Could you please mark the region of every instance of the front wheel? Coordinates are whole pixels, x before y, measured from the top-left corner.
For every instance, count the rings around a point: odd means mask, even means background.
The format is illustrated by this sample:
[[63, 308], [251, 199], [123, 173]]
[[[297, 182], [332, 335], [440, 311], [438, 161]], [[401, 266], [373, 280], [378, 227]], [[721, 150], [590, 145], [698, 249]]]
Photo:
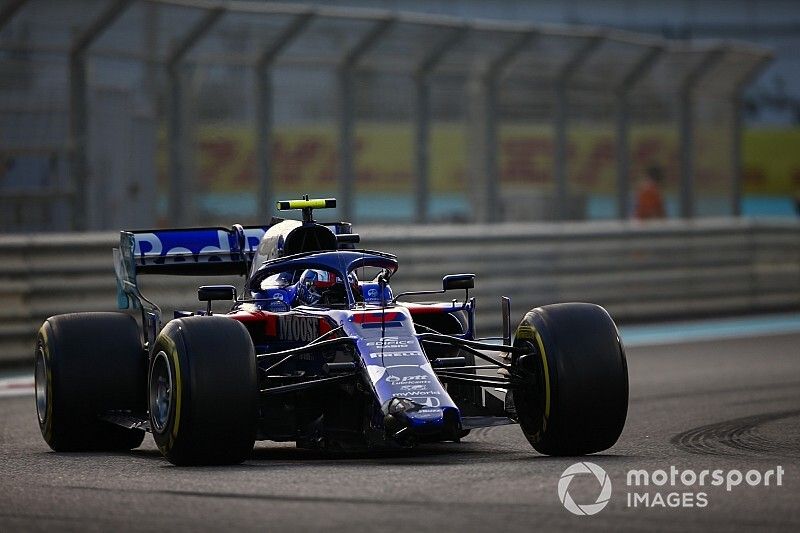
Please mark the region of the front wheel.
[[535, 449], [543, 454], [560, 456], [588, 454], [603, 451], [614, 445], [623, 430], [628, 407], [628, 379], [626, 359], [616, 326], [606, 310], [597, 305], [582, 303], [567, 303], [544, 306], [532, 310], [525, 315], [516, 331], [514, 346], [525, 348], [527, 353], [513, 355], [511, 373], [517, 376], [518, 384], [512, 391], [514, 407], [524, 434]]
[[242, 463], [253, 449], [257, 414], [258, 389], [254, 348], [248, 332], [241, 323], [223, 316], [194, 316], [171, 321], [158, 336], [150, 359], [148, 381], [150, 427], [158, 448], [169, 461], [177, 465], [226, 464]]

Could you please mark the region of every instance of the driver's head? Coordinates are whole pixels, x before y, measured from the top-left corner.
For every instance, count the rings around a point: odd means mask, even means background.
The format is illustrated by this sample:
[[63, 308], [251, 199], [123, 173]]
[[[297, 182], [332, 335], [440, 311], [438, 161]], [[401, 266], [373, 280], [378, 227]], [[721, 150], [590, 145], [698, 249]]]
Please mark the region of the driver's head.
[[312, 305], [319, 303], [321, 296], [318, 286], [319, 278], [319, 274], [317, 270], [307, 269], [302, 274], [298, 283], [297, 294], [297, 299], [301, 304]]
[[307, 305], [342, 305], [347, 304], [347, 293], [343, 281], [334, 273], [322, 270], [311, 269], [307, 269], [302, 274], [298, 285], [297, 296], [299, 303]]

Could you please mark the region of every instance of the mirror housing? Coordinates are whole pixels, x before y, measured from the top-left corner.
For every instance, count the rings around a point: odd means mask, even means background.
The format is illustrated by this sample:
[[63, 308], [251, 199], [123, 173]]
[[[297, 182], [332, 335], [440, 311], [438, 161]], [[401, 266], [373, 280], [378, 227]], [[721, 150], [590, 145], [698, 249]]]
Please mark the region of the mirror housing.
[[337, 243], [341, 245], [345, 244], [349, 244], [354, 245], [360, 243], [360, 235], [351, 233], [349, 234], [337, 234], [336, 237]]
[[[396, 295], [392, 300], [393, 303], [403, 296], [416, 295], [441, 294], [449, 290], [457, 290], [461, 289], [466, 291], [467, 300], [469, 297], [469, 290], [474, 288], [474, 282], [475, 274], [451, 274], [443, 277], [442, 282], [442, 290], [407, 291]], [[374, 281], [380, 282], [380, 275]]]
[[211, 302], [221, 300], [235, 300], [237, 295], [236, 288], [231, 285], [208, 285], [198, 287], [198, 300], [202, 302], [203, 301], [208, 303], [207, 308], [207, 314], [211, 316]]
[[474, 282], [475, 274], [451, 274], [443, 277], [442, 281], [443, 291], [463, 289], [468, 290], [474, 288]]
[[236, 298], [237, 292], [235, 287], [231, 285], [209, 285], [205, 286], [198, 287], [198, 301], [208, 302], [222, 300], [235, 300]]

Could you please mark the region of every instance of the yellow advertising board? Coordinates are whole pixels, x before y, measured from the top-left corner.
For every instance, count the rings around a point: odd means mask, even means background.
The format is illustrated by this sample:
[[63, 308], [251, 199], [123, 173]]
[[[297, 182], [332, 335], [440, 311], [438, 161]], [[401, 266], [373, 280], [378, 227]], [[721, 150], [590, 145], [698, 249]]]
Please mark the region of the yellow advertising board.
[[[336, 128], [333, 124], [277, 128], [272, 153], [276, 192], [335, 190], [338, 171]], [[377, 124], [363, 123], [356, 129], [356, 181], [358, 190], [365, 192], [403, 192], [413, 190], [414, 174], [413, 125], [409, 124]], [[196, 163], [200, 189], [211, 192], [253, 191], [256, 180], [254, 134], [251, 128], [236, 126], [208, 126], [199, 129], [197, 137], [198, 157]], [[745, 187], [747, 194], [785, 195], [800, 187], [800, 128], [782, 129], [748, 129], [743, 140]], [[548, 188], [552, 185], [554, 148], [552, 131], [547, 125], [503, 126], [499, 134], [499, 160], [502, 184]], [[609, 129], [574, 127], [568, 139], [568, 170], [572, 188], [596, 194], [613, 194], [616, 171], [614, 131]], [[431, 192], [457, 192], [466, 190], [469, 183], [467, 130], [461, 123], [440, 123], [431, 128]], [[631, 134], [631, 175], [642, 176], [648, 166], [658, 165], [665, 174], [667, 189], [676, 189], [679, 175], [678, 139], [673, 127], [635, 127]], [[723, 191], [729, 187], [731, 170], [731, 134], [721, 130], [697, 128], [695, 166], [698, 190], [708, 192]], [[160, 150], [159, 171], [162, 183], [166, 182], [166, 150]]]

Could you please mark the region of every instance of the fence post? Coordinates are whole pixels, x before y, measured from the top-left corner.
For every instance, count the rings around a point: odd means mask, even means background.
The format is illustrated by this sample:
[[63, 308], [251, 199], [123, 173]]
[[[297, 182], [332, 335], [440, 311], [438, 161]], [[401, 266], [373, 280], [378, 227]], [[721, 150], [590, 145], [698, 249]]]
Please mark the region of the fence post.
[[190, 29], [186, 35], [175, 44], [166, 61], [168, 77], [169, 109], [168, 135], [169, 151], [169, 183], [168, 216], [170, 224], [184, 226], [192, 223], [194, 211], [194, 198], [193, 189], [188, 182], [187, 163], [191, 154], [191, 140], [187, 131], [187, 97], [185, 93], [185, 81], [186, 75], [182, 67], [184, 57], [202, 38], [225, 12], [225, 8], [217, 7], [209, 11]]
[[694, 194], [694, 119], [693, 92], [705, 73], [715, 65], [724, 54], [724, 49], [717, 47], [707, 51], [701, 61], [683, 79], [679, 95], [680, 179], [680, 217], [685, 218], [691, 218], [695, 215]]
[[430, 126], [431, 120], [430, 97], [430, 77], [436, 67], [450, 50], [463, 40], [468, 31], [468, 26], [454, 29], [439, 42], [419, 64], [414, 74], [415, 90], [415, 150], [416, 162], [415, 199], [415, 219], [417, 223], [428, 223], [429, 209], [429, 176]]
[[272, 81], [272, 65], [280, 54], [307, 26], [312, 20], [314, 13], [310, 11], [303, 14], [297, 15], [283, 30], [262, 52], [255, 65], [256, 121], [256, 142], [255, 151], [257, 164], [258, 182], [257, 217], [260, 223], [264, 223], [269, 220], [274, 208], [273, 197], [274, 193], [272, 173], [273, 86]]
[[[117, 0], [111, 4], [93, 20], [71, 43], [69, 55], [69, 130], [70, 163], [73, 185], [72, 217], [74, 230], [85, 231], [90, 228], [91, 215], [96, 208], [88, 203], [89, 187], [88, 148], [88, 90], [86, 76], [86, 53], [94, 41], [130, 6], [131, 0]], [[22, 2], [8, 7], [21, 7]]]
[[498, 133], [498, 122], [497, 97], [498, 89], [508, 65], [538, 37], [539, 32], [535, 30], [528, 30], [523, 33], [508, 46], [495, 58], [491, 62], [481, 78], [482, 89], [481, 93], [483, 110], [481, 117], [484, 122], [482, 130], [483, 138], [481, 144], [484, 150], [482, 174], [484, 199], [482, 208], [477, 210], [480, 222], [500, 222], [503, 218], [503, 207], [500, 196], [500, 184], [501, 174], [498, 153], [499, 144]]
[[556, 101], [555, 112], [555, 146], [554, 175], [556, 183], [557, 215], [558, 220], [567, 220], [569, 216], [569, 192], [567, 159], [568, 141], [567, 137], [568, 127], [568, 92], [571, 79], [581, 66], [601, 44], [604, 39], [604, 35], [596, 35], [588, 38], [586, 42], [567, 61], [562, 67], [556, 77], [554, 88]]
[[742, 114], [744, 90], [755, 78], [773, 59], [773, 54], [766, 54], [739, 80], [733, 92], [732, 101], [733, 125], [732, 129], [731, 170], [732, 175], [731, 210], [733, 216], [741, 216], [742, 212], [743, 184], [742, 136], [743, 132], [743, 121]]
[[344, 220], [353, 221], [355, 212], [354, 206], [355, 158], [354, 126], [355, 122], [355, 108], [353, 76], [360, 60], [394, 23], [394, 17], [390, 16], [375, 23], [345, 55], [338, 67], [337, 71], [339, 106], [339, 160], [340, 186], [339, 197], [340, 218]]
[[639, 81], [649, 72], [664, 52], [664, 47], [660, 45], [654, 45], [647, 48], [641, 57], [623, 77], [622, 82], [616, 87], [617, 105], [617, 124], [616, 147], [617, 171], [617, 217], [621, 220], [627, 219], [629, 215], [629, 195], [631, 187], [630, 168], [630, 142], [629, 138], [630, 124], [630, 104], [629, 97], [631, 92]]

